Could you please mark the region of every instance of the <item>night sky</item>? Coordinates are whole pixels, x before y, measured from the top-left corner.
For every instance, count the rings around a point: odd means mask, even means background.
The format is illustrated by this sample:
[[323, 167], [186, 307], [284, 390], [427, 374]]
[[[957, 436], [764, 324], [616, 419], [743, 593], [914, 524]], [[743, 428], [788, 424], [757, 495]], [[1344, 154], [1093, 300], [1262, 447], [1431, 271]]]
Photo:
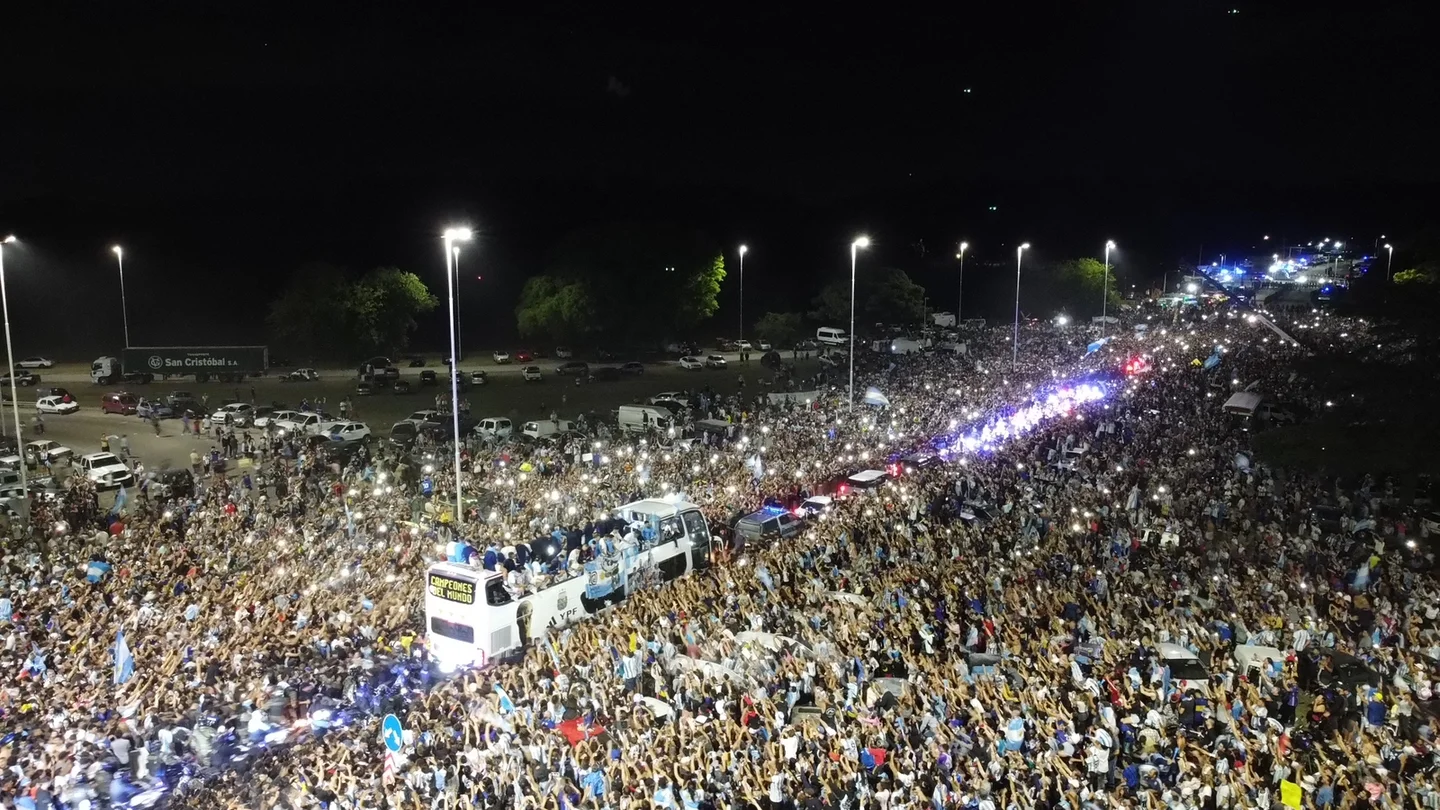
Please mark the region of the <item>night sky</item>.
[[[969, 239], [982, 300], [987, 261], [1003, 263], [1018, 238], [1032, 241], [1036, 258], [1097, 254], [1107, 237], [1120, 242], [1119, 268], [1137, 278], [1155, 277], [1181, 260], [1247, 249], [1264, 233], [1301, 242], [1325, 236], [1362, 241], [1423, 226], [1440, 179], [1429, 123], [1439, 119], [1423, 3], [1180, 3], [930, 4], [941, 12], [834, 4], [796, 12], [722, 3], [649, 15], [592, 3], [498, 12], [475, 3], [40, 3], [6, 12], [0, 54], [0, 226], [26, 242], [5, 254], [17, 350], [81, 359], [119, 346], [118, 286], [108, 245], [123, 242], [134, 344], [262, 342], [264, 302], [300, 265], [317, 260], [363, 268], [393, 262], [444, 288], [438, 230], [450, 221], [474, 225], [482, 237], [462, 259], [467, 340], [477, 347], [511, 342], [513, 303], [523, 280], [541, 269], [546, 248], [569, 229], [614, 218], [661, 218], [699, 225], [725, 244], [747, 242], [746, 314], [803, 306], [826, 277], [846, 269], [846, 243], [862, 230], [877, 240], [869, 260], [909, 268], [943, 307], [953, 301], [954, 242]], [[439, 345], [438, 317], [417, 339]]]

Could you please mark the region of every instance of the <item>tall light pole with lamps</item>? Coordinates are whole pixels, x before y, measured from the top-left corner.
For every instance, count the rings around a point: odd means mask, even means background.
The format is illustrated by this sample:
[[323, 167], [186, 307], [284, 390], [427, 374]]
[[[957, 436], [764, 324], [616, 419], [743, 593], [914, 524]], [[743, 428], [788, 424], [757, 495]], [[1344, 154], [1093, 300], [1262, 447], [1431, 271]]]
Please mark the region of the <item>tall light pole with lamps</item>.
[[744, 258], [748, 250], [747, 245], [741, 244], [738, 251], [739, 257], [739, 328], [738, 339], [743, 339], [744, 320], [743, 315], [743, 276]]
[[126, 299], [123, 272], [123, 250], [121, 246], [116, 245], [112, 247], [112, 252], [116, 255], [119, 274], [120, 286], [122, 298], [122, 319], [124, 327], [124, 344], [126, 348], [130, 348], [130, 343], [128, 335], [128, 311], [126, 303]]
[[1393, 246], [1387, 242], [1383, 247], [1387, 250], [1387, 283], [1391, 282], [1393, 278], [1392, 272], [1393, 268]]
[[967, 242], [961, 241], [958, 246], [958, 251], [955, 257], [960, 261], [959, 278], [959, 287], [957, 295], [957, 307], [955, 325], [958, 330], [961, 325], [962, 319], [963, 287], [963, 280], [964, 262], [965, 254], [969, 246]]
[[454, 525], [458, 527], [463, 519], [463, 507], [461, 483], [461, 459], [459, 417], [457, 346], [456, 329], [456, 306], [454, 285], [458, 287], [458, 249], [454, 243], [458, 241], [470, 241], [473, 232], [468, 228], [450, 228], [443, 232], [447, 275], [447, 290], [449, 301], [451, 363], [450, 368], [452, 395], [451, 403], [454, 447], [454, 472], [455, 504]]
[[1017, 264], [1013, 338], [1012, 353], [1012, 367], [1018, 366], [1018, 321], [1020, 309], [1019, 304], [1021, 269], [1021, 262], [1023, 251], [1030, 248], [1028, 241], [1017, 248]]
[[453, 257], [454, 267], [455, 305], [455, 320], [457, 327], [454, 350], [451, 357], [451, 367], [452, 375], [458, 369], [463, 351], [463, 341], [458, 329], [460, 321], [459, 307], [460, 303], [459, 288], [459, 271], [458, 264], [460, 249], [458, 245], [452, 245], [450, 251]]
[[[6, 293], [3, 258], [4, 245], [16, 243], [16, 236], [10, 235], [0, 241], [0, 308], [3, 312], [4, 327], [9, 375], [17, 454], [23, 453], [22, 434], [18, 407], [19, 403], [8, 313], [8, 298]], [[19, 466], [21, 492], [28, 494], [27, 466], [22, 460]], [[29, 513], [28, 506], [29, 500], [27, 496], [22, 499], [24, 506], [24, 518], [28, 523]]]
[[854, 353], [856, 337], [855, 332], [855, 307], [856, 273], [858, 249], [867, 248], [871, 241], [864, 235], [854, 240], [851, 245], [852, 270], [850, 304], [849, 359], [849, 408], [853, 411], [854, 395]]
[[1102, 287], [1102, 331], [1108, 322], [1106, 318], [1108, 310], [1108, 273], [1109, 253], [1117, 246], [1113, 240], [1108, 240], [1105, 245], [1104, 272]]

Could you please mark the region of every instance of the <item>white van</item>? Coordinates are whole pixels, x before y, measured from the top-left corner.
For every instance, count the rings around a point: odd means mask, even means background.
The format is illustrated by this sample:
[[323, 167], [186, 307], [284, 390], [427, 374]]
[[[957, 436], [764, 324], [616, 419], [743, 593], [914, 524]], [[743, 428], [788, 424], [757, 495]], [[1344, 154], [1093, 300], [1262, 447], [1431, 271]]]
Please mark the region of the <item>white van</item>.
[[549, 420], [533, 421], [525, 423], [522, 429], [523, 435], [533, 438], [540, 438], [558, 433], [575, 431], [575, 427], [573, 422], [569, 420], [558, 419], [556, 420]]
[[493, 417], [481, 420], [473, 430], [478, 435], [502, 438], [510, 436], [513, 431], [512, 421], [506, 418]]
[[1247, 418], [1253, 416], [1260, 407], [1263, 399], [1261, 394], [1251, 391], [1242, 391], [1231, 396], [1222, 407], [1223, 412]]
[[631, 433], [644, 432], [651, 429], [662, 430], [667, 430], [674, 426], [674, 418], [669, 410], [661, 407], [630, 405], [623, 405], [617, 411], [617, 419], [619, 427], [622, 431]]
[[816, 341], [821, 344], [839, 346], [849, 344], [849, 337], [844, 329], [833, 327], [819, 327], [816, 332]]
[[896, 338], [890, 341], [889, 349], [889, 353], [897, 355], [908, 355], [921, 353], [923, 348], [921, 343], [916, 340], [908, 338]]

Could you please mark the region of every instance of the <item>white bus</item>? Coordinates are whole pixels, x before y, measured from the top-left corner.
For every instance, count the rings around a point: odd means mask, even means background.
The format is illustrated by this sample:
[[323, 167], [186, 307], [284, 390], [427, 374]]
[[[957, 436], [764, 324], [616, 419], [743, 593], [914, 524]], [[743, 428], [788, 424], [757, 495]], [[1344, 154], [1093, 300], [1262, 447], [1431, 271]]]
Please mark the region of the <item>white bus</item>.
[[470, 665], [482, 666], [505, 652], [522, 646], [547, 629], [569, 625], [622, 600], [630, 593], [654, 587], [710, 565], [711, 534], [698, 506], [680, 499], [644, 499], [618, 508], [614, 516], [628, 524], [641, 524], [648, 539], [636, 544], [618, 544], [614, 551], [586, 564], [583, 574], [557, 579], [517, 598], [505, 587], [503, 567], [499, 572], [455, 562], [436, 562], [427, 569], [425, 603], [428, 645], [443, 670]]

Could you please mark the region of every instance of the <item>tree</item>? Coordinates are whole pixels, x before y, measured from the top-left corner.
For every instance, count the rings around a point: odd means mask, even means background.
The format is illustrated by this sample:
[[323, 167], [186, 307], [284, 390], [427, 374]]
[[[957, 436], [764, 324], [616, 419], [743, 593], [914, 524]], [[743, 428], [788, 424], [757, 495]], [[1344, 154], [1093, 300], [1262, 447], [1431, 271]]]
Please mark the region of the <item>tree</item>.
[[1087, 257], [1038, 265], [1022, 274], [1021, 307], [1037, 317], [1046, 318], [1063, 311], [1077, 318], [1087, 318], [1102, 314], [1102, 289], [1109, 288], [1105, 294], [1109, 310], [1117, 310], [1123, 303], [1111, 270], [1107, 286], [1105, 265], [1099, 260]]
[[353, 281], [340, 269], [327, 265], [311, 265], [297, 273], [285, 290], [271, 305], [267, 320], [274, 342], [313, 357], [344, 358], [402, 350], [406, 347], [417, 317], [434, 309], [439, 303], [417, 275], [394, 268], [378, 268]]
[[[718, 309], [718, 293], [725, 274], [724, 257], [712, 241], [696, 232], [664, 224], [644, 223], [619, 223], [576, 231], [560, 241], [547, 263], [546, 272], [528, 282], [515, 312], [520, 331], [531, 335], [550, 334], [560, 337], [597, 333], [614, 342], [643, 342], [665, 336], [690, 335]], [[637, 304], [645, 305], [642, 317], [637, 317]]]
[[516, 310], [517, 324], [521, 335], [529, 338], [552, 337], [558, 340], [571, 341], [582, 337], [594, 329], [594, 308], [586, 285], [582, 282], [563, 282], [549, 275], [533, 277], [525, 284]]
[[303, 356], [332, 358], [346, 356], [351, 335], [348, 331], [346, 300], [348, 293], [348, 282], [343, 271], [331, 265], [316, 264], [303, 267], [290, 280], [282, 294], [271, 303], [267, 323], [273, 343], [303, 352]]
[[[855, 293], [856, 313], [865, 319], [889, 323], [909, 324], [919, 322], [923, 316], [925, 293], [924, 288], [912, 281], [904, 271], [894, 268], [885, 268], [878, 271], [862, 274], [855, 279]], [[844, 325], [849, 323], [851, 310], [851, 280], [848, 276], [833, 281], [824, 286], [813, 301], [812, 318], [818, 322], [831, 325]]]
[[391, 267], [374, 269], [352, 284], [346, 301], [352, 336], [356, 347], [364, 350], [360, 353], [399, 351], [407, 347], [410, 334], [416, 327], [416, 318], [437, 308], [438, 300], [417, 275]]
[[802, 321], [800, 313], [784, 313], [766, 312], [754, 326], [754, 334], [776, 347], [793, 346], [800, 334], [802, 329]]
[[1440, 281], [1440, 276], [1436, 267], [1423, 265], [1419, 267], [1403, 270], [1394, 274], [1394, 283], [1403, 285], [1422, 284], [1433, 285]]

